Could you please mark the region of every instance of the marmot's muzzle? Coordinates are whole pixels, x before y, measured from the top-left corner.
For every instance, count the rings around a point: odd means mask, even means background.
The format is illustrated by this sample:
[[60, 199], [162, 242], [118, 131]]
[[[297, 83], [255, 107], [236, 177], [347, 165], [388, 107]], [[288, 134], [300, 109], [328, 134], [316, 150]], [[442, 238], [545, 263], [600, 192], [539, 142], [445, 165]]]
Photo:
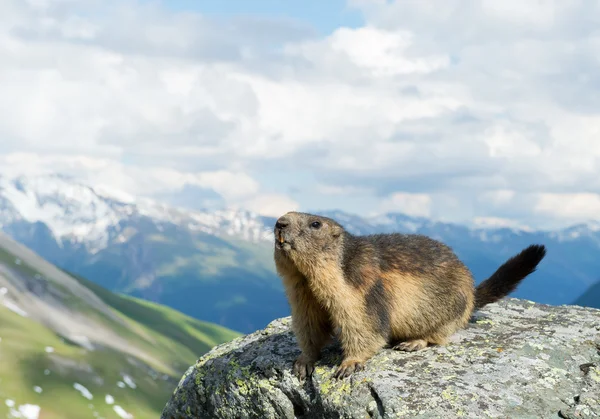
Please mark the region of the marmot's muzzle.
[[283, 236], [283, 231], [282, 233], [281, 229], [277, 228], [275, 231], [275, 237], [277, 241], [281, 244], [283, 244], [285, 240]]

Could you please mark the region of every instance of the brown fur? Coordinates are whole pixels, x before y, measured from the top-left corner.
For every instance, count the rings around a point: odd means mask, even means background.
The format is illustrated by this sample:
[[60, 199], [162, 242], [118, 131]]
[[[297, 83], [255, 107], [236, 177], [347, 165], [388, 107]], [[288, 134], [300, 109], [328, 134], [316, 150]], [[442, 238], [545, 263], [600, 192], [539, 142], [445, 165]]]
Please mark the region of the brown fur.
[[311, 374], [322, 348], [336, 331], [344, 353], [344, 359], [334, 375], [341, 378], [361, 369], [365, 362], [387, 344], [395, 344], [394, 349], [409, 351], [422, 349], [430, 344], [445, 344], [449, 336], [466, 325], [474, 309], [502, 298], [516, 287], [519, 281], [533, 271], [546, 252], [543, 246], [531, 246], [502, 265], [495, 274], [476, 288], [471, 273], [447, 245], [421, 235], [385, 234], [362, 236], [351, 235], [332, 219], [299, 212], [289, 212], [278, 219], [275, 228], [275, 242], [274, 257], [277, 270], [282, 278], [292, 313], [292, 327], [302, 352], [294, 365], [294, 372], [301, 379]]

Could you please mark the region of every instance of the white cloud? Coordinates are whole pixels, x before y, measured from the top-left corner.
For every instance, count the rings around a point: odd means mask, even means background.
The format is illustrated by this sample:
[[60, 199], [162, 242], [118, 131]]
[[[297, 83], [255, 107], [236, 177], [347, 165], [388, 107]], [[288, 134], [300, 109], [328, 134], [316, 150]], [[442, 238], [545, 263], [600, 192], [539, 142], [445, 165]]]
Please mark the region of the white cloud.
[[[245, 205], [274, 215], [289, 207], [310, 207], [327, 195], [335, 195], [342, 209], [355, 211], [353, 196], [365, 195], [363, 211], [390, 209], [463, 221], [477, 218], [512, 219], [531, 225], [594, 216], [579, 204], [569, 211], [550, 211], [541, 195], [600, 193], [600, 98], [595, 93], [600, 85], [599, 37], [600, 1], [558, 0], [541, 2], [444, 0], [411, 2], [356, 0], [349, 2], [363, 11], [368, 23], [362, 28], [340, 28], [321, 38], [299, 23], [263, 18], [211, 18], [195, 13], [174, 13], [155, 3], [69, 0], [7, 1], [0, 3], [0, 158], [5, 170], [61, 170], [134, 194], [163, 194], [190, 185], [214, 190], [230, 205]], [[276, 177], [279, 173], [306, 192], [301, 200], [292, 199]], [[393, 194], [399, 190], [411, 190], [413, 194]], [[313, 175], [310, 181], [302, 180], [307, 171]]]
[[324, 195], [338, 195], [363, 194], [372, 192], [369, 189], [365, 188], [356, 187], [351, 185], [343, 185], [345, 186], [322, 184], [318, 184], [315, 189], [318, 193]]
[[[186, 185], [197, 186], [213, 190], [232, 204], [254, 197], [260, 192], [260, 186], [253, 178], [242, 172], [217, 171], [197, 172], [192, 173], [179, 171], [169, 168], [155, 167], [140, 167], [129, 165], [125, 165], [110, 159], [99, 159], [83, 156], [73, 156], [51, 155], [41, 156], [34, 154], [11, 154], [6, 156], [0, 156], [0, 166], [4, 175], [12, 177], [22, 175], [39, 175], [53, 173], [61, 173], [75, 177], [92, 186], [98, 186], [102, 189], [112, 191], [112, 195], [125, 193], [135, 196], [151, 196], [170, 191], [182, 189]], [[260, 212], [260, 206], [255, 205], [254, 209]]]
[[498, 217], [476, 217], [473, 221], [473, 225], [482, 228], [512, 228], [526, 230], [531, 230], [531, 228], [527, 226], [522, 225], [518, 222], [514, 220]]
[[381, 204], [381, 212], [399, 212], [413, 216], [422, 216], [427, 217], [431, 215], [431, 208], [432, 200], [430, 196], [425, 194], [413, 193], [396, 192], [384, 199]]
[[286, 52], [291, 55], [300, 55], [316, 62], [321, 65], [326, 62], [326, 56], [333, 56], [338, 60], [346, 60], [360, 69], [365, 70], [372, 76], [379, 77], [402, 75], [414, 73], [429, 73], [448, 66], [450, 61], [446, 55], [441, 55], [411, 58], [405, 51], [414, 43], [413, 36], [410, 32], [402, 30], [392, 31], [383, 30], [370, 26], [357, 29], [340, 28], [323, 41], [313, 41], [299, 44], [287, 45]]
[[299, 207], [298, 203], [284, 195], [276, 194], [270, 194], [262, 194], [243, 202], [243, 207], [249, 210], [259, 212], [263, 215], [277, 217], [289, 211], [296, 211]]
[[566, 219], [570, 221], [593, 219], [597, 218], [600, 213], [600, 194], [592, 193], [571, 193], [555, 194], [545, 193], [539, 195], [534, 211], [545, 215], [549, 215]]
[[526, 134], [519, 130], [512, 127], [508, 127], [501, 125], [493, 125], [484, 131], [484, 139], [485, 143], [488, 147], [490, 157], [494, 158], [497, 157], [514, 158], [522, 156], [535, 158], [541, 154], [542, 150], [540, 145], [529, 139]]
[[482, 194], [480, 200], [486, 202], [484, 201], [490, 202], [494, 205], [510, 204], [515, 196], [515, 192], [512, 190], [501, 189], [499, 190], [494, 190], [488, 191]]

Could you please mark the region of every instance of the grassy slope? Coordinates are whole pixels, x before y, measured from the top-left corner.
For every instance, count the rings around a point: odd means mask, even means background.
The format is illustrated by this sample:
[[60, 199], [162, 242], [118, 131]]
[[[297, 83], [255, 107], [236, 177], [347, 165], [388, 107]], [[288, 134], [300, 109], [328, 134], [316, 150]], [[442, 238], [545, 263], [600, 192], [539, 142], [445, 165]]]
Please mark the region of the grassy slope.
[[76, 279], [91, 290], [107, 304], [119, 312], [127, 319], [137, 323], [156, 338], [164, 338], [176, 342], [179, 350], [177, 354], [162, 353], [161, 359], [171, 359], [182, 362], [187, 366], [198, 358], [198, 354], [203, 354], [217, 344], [231, 340], [240, 334], [217, 325], [192, 318], [168, 307], [133, 297], [113, 293], [98, 285], [84, 278], [71, 274]]
[[[26, 403], [41, 406], [40, 419], [76, 419], [90, 417], [119, 418], [113, 407], [117, 404], [136, 418], [154, 418], [158, 417], [182, 372], [200, 356], [216, 344], [233, 339], [238, 334], [225, 328], [195, 320], [169, 308], [132, 298], [114, 294], [82, 278], [76, 278], [93, 291], [123, 319], [129, 328], [90, 310], [89, 314], [115, 330], [132, 345], [159, 362], [146, 364], [122, 353], [108, 349], [86, 350], [63, 339], [51, 330], [27, 317], [22, 317], [0, 304], [0, 417], [8, 417], [10, 400], [15, 401], [15, 409]], [[94, 399], [89, 400], [74, 388], [75, 383], [83, 384], [92, 394]], [[33, 276], [38, 272], [23, 262], [18, 268], [21, 273]], [[0, 250], [0, 264], [14, 260], [13, 256]], [[123, 374], [131, 376], [137, 388], [125, 385]], [[112, 396], [115, 401], [112, 405], [105, 402], [106, 395]], [[33, 390], [37, 385], [42, 389], [41, 394]], [[45, 347], [53, 347], [53, 352], [46, 352]]]

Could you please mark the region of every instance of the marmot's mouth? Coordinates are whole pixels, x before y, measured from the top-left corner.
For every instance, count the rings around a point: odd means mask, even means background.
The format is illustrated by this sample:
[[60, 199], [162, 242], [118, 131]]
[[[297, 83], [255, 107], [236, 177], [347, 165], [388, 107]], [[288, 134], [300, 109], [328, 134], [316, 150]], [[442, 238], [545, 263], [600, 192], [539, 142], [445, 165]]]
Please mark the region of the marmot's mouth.
[[275, 239], [277, 243], [282, 244], [285, 242], [285, 239], [282, 232], [279, 230], [278, 229], [275, 233]]
[[291, 243], [281, 239], [277, 239], [275, 242], [275, 244], [277, 247], [278, 248], [285, 251], [288, 251], [292, 249], [292, 247]]
[[286, 251], [288, 251], [292, 249], [292, 244], [288, 241], [286, 239], [282, 231], [278, 229], [275, 232], [275, 245], [280, 249]]

